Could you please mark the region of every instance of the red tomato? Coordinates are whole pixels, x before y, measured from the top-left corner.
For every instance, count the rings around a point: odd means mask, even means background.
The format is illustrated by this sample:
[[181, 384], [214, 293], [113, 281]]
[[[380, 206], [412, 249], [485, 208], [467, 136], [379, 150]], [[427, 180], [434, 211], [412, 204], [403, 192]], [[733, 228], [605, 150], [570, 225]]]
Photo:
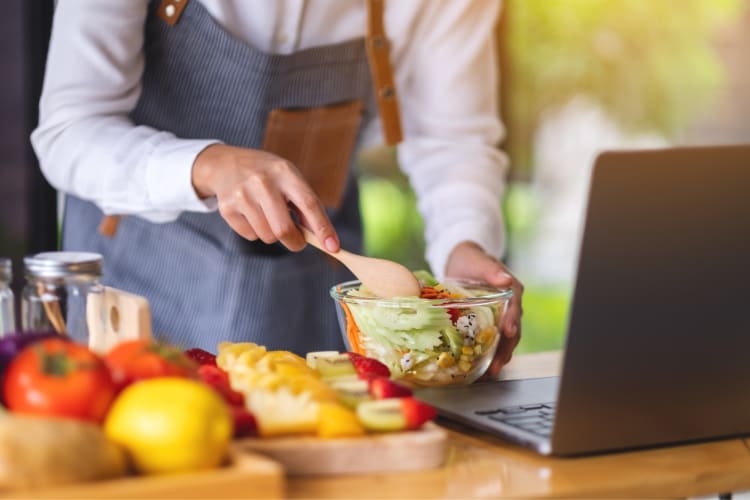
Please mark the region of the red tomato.
[[180, 349], [174, 346], [148, 340], [134, 340], [120, 343], [105, 356], [105, 361], [118, 388], [122, 388], [136, 381], [155, 377], [172, 376], [190, 378], [196, 377], [197, 371], [197, 364], [192, 360]]
[[40, 415], [67, 417], [96, 422], [102, 422], [116, 393], [116, 387], [102, 358], [82, 345], [60, 339], [49, 339], [34, 343], [22, 351], [13, 359], [6, 372], [3, 384], [3, 397], [9, 409], [21, 413]]
[[450, 316], [451, 322], [455, 325], [456, 322], [461, 315], [460, 309], [456, 308], [448, 308], [447, 311], [448, 312]]

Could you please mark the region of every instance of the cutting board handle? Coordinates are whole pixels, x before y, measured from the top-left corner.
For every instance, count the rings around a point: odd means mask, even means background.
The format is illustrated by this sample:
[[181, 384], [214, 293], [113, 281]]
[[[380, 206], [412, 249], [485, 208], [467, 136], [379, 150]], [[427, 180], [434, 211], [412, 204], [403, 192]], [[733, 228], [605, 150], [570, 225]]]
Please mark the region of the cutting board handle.
[[93, 293], [88, 295], [87, 302], [87, 319], [89, 334], [89, 348], [98, 353], [105, 353], [121, 342], [128, 340], [152, 338], [151, 316], [148, 300], [141, 296], [110, 287], [105, 287], [103, 293]]

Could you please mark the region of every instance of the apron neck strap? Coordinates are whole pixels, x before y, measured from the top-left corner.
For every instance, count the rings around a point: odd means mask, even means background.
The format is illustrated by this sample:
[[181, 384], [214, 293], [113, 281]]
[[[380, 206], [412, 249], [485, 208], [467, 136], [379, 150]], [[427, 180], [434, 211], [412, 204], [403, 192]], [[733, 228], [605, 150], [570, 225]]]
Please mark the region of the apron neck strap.
[[402, 133], [399, 110], [392, 68], [389, 57], [390, 45], [385, 32], [383, 20], [384, 0], [367, 0], [368, 19], [367, 23], [366, 46], [369, 65], [372, 78], [385, 141], [386, 145], [394, 145], [402, 141]]

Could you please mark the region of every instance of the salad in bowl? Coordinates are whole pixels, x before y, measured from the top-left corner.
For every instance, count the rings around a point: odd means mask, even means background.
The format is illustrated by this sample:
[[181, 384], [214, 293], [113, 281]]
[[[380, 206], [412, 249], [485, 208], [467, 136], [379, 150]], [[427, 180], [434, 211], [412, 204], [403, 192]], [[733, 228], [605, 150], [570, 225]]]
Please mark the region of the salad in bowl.
[[393, 378], [413, 386], [435, 386], [473, 383], [487, 370], [496, 351], [500, 334], [498, 328], [512, 295], [511, 289], [498, 289], [481, 282], [452, 279], [439, 282], [427, 271], [415, 271], [415, 275], [420, 282], [421, 292], [419, 297], [378, 298], [357, 281], [346, 282], [331, 287], [330, 294], [336, 302], [343, 336], [349, 350], [379, 360], [389, 367]]

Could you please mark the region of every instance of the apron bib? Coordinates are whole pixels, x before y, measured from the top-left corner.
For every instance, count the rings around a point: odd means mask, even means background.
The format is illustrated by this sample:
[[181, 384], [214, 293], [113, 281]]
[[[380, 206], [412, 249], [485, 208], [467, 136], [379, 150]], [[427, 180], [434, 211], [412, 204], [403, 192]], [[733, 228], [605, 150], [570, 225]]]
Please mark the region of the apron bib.
[[[104, 256], [103, 283], [148, 297], [152, 310], [154, 336], [185, 347], [198, 347], [214, 352], [219, 341], [252, 341], [274, 349], [286, 349], [301, 354], [314, 350], [344, 350], [333, 300], [327, 295], [331, 285], [353, 278], [343, 266], [311, 247], [295, 254], [278, 245], [247, 241], [232, 231], [218, 213], [184, 213], [173, 223], [153, 224], [138, 217], [122, 218], [115, 238], [103, 237], [96, 229], [103, 214], [94, 204], [68, 195], [63, 226], [64, 249], [96, 251]], [[181, 10], [179, 22], [172, 27], [159, 18], [153, 4], [145, 25], [145, 63], [140, 100], [130, 116], [134, 123], [170, 131], [182, 138], [217, 138], [230, 145], [259, 149], [275, 139], [265, 126], [277, 120], [295, 120], [279, 110], [336, 109], [359, 102], [362, 120], [351, 141], [357, 150], [362, 130], [373, 117], [374, 99], [364, 39], [308, 49], [287, 55], [264, 53], [232, 36], [219, 25], [199, 2], [191, 1]], [[341, 187], [332, 191], [329, 215], [339, 234], [342, 247], [360, 253], [362, 246], [357, 183], [350, 168], [335, 180]]]

